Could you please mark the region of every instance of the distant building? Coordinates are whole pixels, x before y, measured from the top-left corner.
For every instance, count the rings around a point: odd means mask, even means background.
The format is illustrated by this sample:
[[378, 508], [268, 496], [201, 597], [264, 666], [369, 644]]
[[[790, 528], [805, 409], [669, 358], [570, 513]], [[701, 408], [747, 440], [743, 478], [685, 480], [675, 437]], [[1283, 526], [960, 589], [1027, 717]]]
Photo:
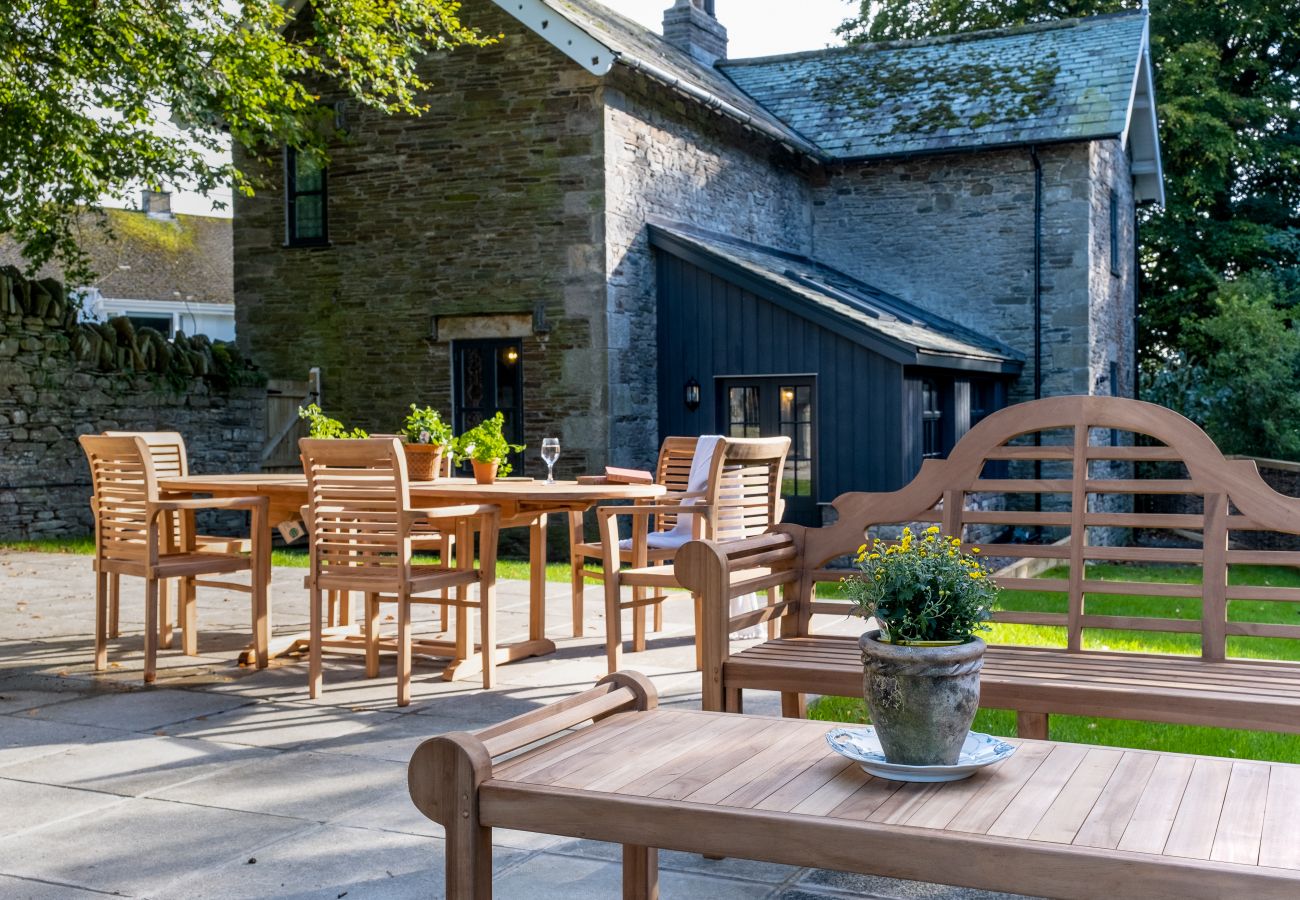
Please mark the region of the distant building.
[[273, 378], [321, 366], [331, 413], [371, 430], [392, 430], [410, 402], [436, 404], [462, 428], [501, 408], [516, 439], [562, 438], [564, 472], [650, 462], [662, 436], [681, 433], [788, 434], [795, 440], [786, 485], [791, 518], [815, 521], [819, 506], [846, 490], [891, 490], [908, 481], [926, 457], [942, 456], [980, 417], [1009, 402], [1055, 393], [1133, 394], [1135, 380], [1136, 206], [1163, 197], [1145, 10], [920, 41], [835, 48], [760, 59], [728, 60], [726, 31], [708, 0], [679, 0], [666, 12], [662, 37], [590, 0], [465, 0], [463, 17], [503, 39], [493, 46], [431, 54], [420, 67], [426, 115], [391, 118], [348, 101], [343, 90], [319, 85], [339, 128], [326, 172], [286, 148], [282, 162], [266, 169], [238, 158], [273, 186], [235, 200], [235, 258], [240, 342]]
[[[178, 331], [188, 335], [203, 333], [214, 339], [234, 341], [235, 325], [231, 220], [219, 217], [171, 214], [169, 193], [144, 191], [140, 210], [110, 209], [105, 211], [112, 236], [105, 234], [88, 216], [81, 246], [89, 255], [97, 277], [92, 285], [68, 285], [69, 289], [81, 292], [83, 317], [96, 321], [125, 314], [135, 325], [153, 327], [169, 337]], [[0, 241], [0, 264], [25, 265], [17, 247], [11, 240]], [[40, 274], [64, 279], [56, 266], [47, 266]]]

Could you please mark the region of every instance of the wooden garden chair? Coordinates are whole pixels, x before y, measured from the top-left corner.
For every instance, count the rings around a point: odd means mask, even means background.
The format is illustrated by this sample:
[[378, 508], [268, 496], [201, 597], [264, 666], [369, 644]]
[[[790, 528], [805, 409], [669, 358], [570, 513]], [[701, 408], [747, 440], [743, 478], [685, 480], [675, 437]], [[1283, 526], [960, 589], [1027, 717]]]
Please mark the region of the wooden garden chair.
[[[122, 574], [146, 580], [145, 655], [144, 681], [154, 682], [162, 612], [160, 586], [170, 579], [180, 579], [185, 652], [190, 655], [197, 653], [196, 586], [249, 591], [252, 597], [252, 631], [258, 668], [267, 666], [270, 624], [267, 591], [270, 574], [270, 547], [265, 538], [269, 500], [263, 496], [216, 499], [170, 499], [160, 496], [154, 457], [148, 442], [139, 436], [86, 435], [79, 438], [91, 470], [95, 529], [96, 615], [95, 670], [106, 668], [110, 610], [110, 581], [115, 595]], [[235, 509], [251, 511], [251, 554], [199, 547], [193, 529], [184, 524], [196, 509]], [[250, 571], [251, 584], [247, 587], [234, 582], [200, 580], [200, 576], [220, 575]]]
[[[462, 623], [467, 610], [477, 610], [481, 617], [481, 647], [484, 688], [491, 688], [496, 664], [495, 609], [495, 564], [500, 511], [492, 505], [466, 505], [429, 509], [412, 509], [404, 453], [396, 439], [336, 440], [302, 439], [299, 444], [308, 486], [308, 526], [311, 568], [305, 582], [311, 594], [310, 697], [317, 698], [322, 688], [323, 602], [326, 592], [357, 592], [365, 598], [364, 634], [367, 678], [379, 676], [379, 607], [384, 601], [397, 603], [397, 690], [399, 707], [409, 705], [413, 648], [411, 621], [412, 603], [456, 606]], [[445, 532], [453, 529], [461, 554], [456, 566], [413, 564], [414, 544], [420, 531], [431, 524]], [[458, 635], [457, 656], [466, 657], [474, 650], [466, 635]], [[473, 532], [480, 533], [479, 567], [474, 569]], [[470, 600], [468, 587], [477, 586], [478, 599]]]
[[[587, 580], [604, 583], [603, 559], [604, 551], [601, 541], [586, 541], [583, 512], [570, 512], [570, 529], [573, 635], [580, 638], [584, 633], [584, 588]], [[655, 473], [655, 482], [668, 490], [660, 505], [676, 504], [687, 497], [689, 477], [698, 439], [694, 437], [670, 436], [665, 439], [661, 447]], [[652, 531], [672, 532], [677, 523], [676, 511], [655, 517]], [[675, 551], [661, 552], [651, 545], [648, 549], [648, 560], [656, 564], [668, 563]], [[639, 606], [634, 609], [634, 633], [645, 635], [645, 607]], [[658, 632], [663, 626], [661, 605], [655, 605], [653, 629]], [[631, 548], [620, 551], [620, 562], [628, 564], [634, 563]]]
[[[782, 513], [781, 480], [791, 442], [788, 437], [763, 438], [717, 438], [702, 488], [693, 479], [686, 496], [668, 504], [600, 507], [597, 512], [602, 542], [606, 608], [607, 659], [610, 673], [620, 670], [622, 647], [622, 611], [660, 605], [667, 599], [666, 591], [681, 588], [670, 563], [650, 564], [650, 520], [657, 516], [691, 517], [687, 535], [679, 535], [676, 524], [672, 541], [664, 541], [656, 552], [671, 559], [686, 541], [704, 539], [725, 542], [761, 534], [779, 522]], [[632, 538], [621, 543], [616, 520], [624, 516], [632, 520]], [[644, 629], [634, 634], [633, 651], [645, 650]], [[620, 562], [625, 549], [631, 552], [631, 568], [621, 569]], [[624, 585], [633, 589], [630, 601], [621, 598]], [[699, 601], [696, 597], [695, 632], [699, 632]], [[698, 666], [700, 651], [697, 638], [696, 654]]]
[[[106, 436], [139, 437], [147, 445], [154, 467], [155, 477], [160, 481], [174, 477], [189, 476], [187, 448], [183, 437], [179, 432], [145, 432], [105, 431]], [[186, 538], [186, 528], [192, 537], [195, 548], [201, 552], [234, 553], [252, 553], [252, 538], [201, 535], [194, 533], [194, 511], [190, 510], [181, 515], [165, 515], [170, 525], [163, 529], [164, 541], [170, 541], [172, 548], [182, 546]], [[159, 619], [159, 638], [161, 649], [171, 649], [173, 639], [170, 612], [170, 580], [163, 580], [160, 584]], [[196, 653], [194, 641], [188, 637], [185, 629], [187, 610], [192, 613], [194, 606], [192, 593], [188, 598], [184, 592], [184, 581], [178, 581], [176, 620], [181, 627], [184, 651], [188, 656]], [[112, 640], [119, 636], [119, 611], [120, 577], [112, 574], [109, 581], [109, 612], [108, 635]], [[251, 592], [251, 586], [233, 583], [227, 587], [242, 592]]]

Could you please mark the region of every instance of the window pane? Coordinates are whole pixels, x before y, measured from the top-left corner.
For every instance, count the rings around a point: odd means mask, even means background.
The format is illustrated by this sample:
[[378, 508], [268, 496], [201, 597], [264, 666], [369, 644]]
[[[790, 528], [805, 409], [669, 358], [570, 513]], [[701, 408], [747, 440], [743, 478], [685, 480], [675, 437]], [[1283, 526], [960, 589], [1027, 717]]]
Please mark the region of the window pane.
[[811, 388], [807, 386], [803, 386], [796, 389], [796, 398], [795, 405], [797, 420], [802, 423], [811, 423], [812, 418], [811, 397]]
[[760, 437], [759, 402], [759, 388], [752, 386], [729, 388], [728, 393], [729, 419], [728, 437]]
[[323, 170], [315, 161], [301, 154], [295, 154], [294, 161], [295, 182], [294, 187], [295, 191], [300, 193], [317, 192], [321, 191], [323, 187]]
[[295, 199], [295, 238], [299, 239], [320, 238], [324, 236], [323, 217], [323, 197], [318, 194], [314, 195], [300, 196]]

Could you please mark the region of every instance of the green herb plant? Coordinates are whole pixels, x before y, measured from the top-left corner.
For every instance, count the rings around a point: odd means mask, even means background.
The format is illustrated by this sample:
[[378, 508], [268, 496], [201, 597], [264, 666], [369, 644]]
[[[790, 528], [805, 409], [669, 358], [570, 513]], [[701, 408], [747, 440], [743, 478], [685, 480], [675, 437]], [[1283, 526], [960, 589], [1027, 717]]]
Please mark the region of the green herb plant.
[[504, 477], [510, 474], [513, 468], [507, 460], [511, 453], [524, 451], [524, 445], [512, 445], [504, 436], [504, 416], [499, 410], [493, 418], [485, 420], [478, 425], [456, 438], [453, 447], [457, 458], [461, 460], [467, 459], [486, 463], [495, 462], [499, 463], [498, 476]]
[[318, 405], [314, 403], [304, 408], [300, 407], [298, 411], [299, 418], [309, 421], [309, 437], [313, 439], [363, 439], [369, 436], [364, 430], [357, 428], [350, 431], [338, 420], [327, 417]]
[[881, 624], [882, 640], [895, 644], [923, 642], [970, 642], [979, 631], [989, 630], [987, 625], [998, 590], [975, 551], [963, 554], [960, 539], [942, 535], [938, 526], [931, 526], [919, 538], [906, 527], [899, 542], [890, 545], [878, 539], [860, 547], [855, 562], [860, 572], [843, 580], [848, 596], [858, 605], [858, 613], [865, 618], [873, 617]]
[[410, 404], [410, 413], [406, 418], [401, 431], [409, 443], [446, 447], [451, 445], [454, 439], [452, 428], [442, 420], [438, 411], [431, 407], [419, 408], [414, 404]]

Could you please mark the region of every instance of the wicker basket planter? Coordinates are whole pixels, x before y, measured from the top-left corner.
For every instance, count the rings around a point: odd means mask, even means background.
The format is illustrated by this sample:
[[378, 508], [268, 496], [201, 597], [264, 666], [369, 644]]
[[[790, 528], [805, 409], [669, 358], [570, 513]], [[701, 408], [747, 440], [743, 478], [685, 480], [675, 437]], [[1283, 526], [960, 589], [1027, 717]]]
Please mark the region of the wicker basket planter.
[[403, 443], [409, 476], [412, 481], [431, 482], [437, 482], [441, 473], [443, 459], [446, 448], [441, 445]]

